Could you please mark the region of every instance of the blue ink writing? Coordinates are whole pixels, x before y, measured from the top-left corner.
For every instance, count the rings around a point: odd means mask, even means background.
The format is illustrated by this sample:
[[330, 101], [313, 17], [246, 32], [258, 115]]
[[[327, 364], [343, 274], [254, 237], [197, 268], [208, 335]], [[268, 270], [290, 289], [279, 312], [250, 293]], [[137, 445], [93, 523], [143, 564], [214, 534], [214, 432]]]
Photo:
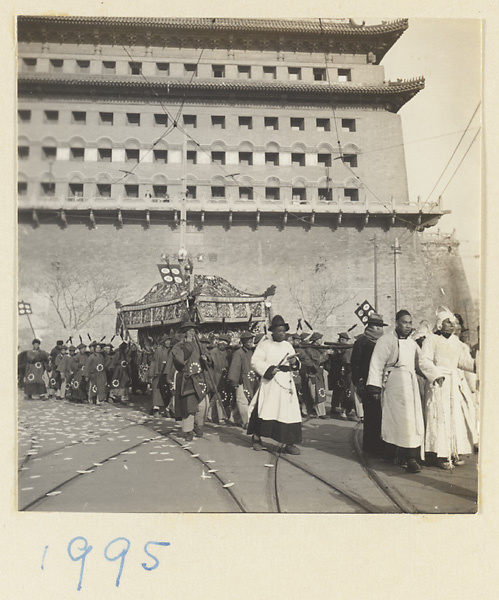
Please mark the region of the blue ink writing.
[[[116, 579], [116, 587], [120, 586], [119, 585], [121, 576], [123, 569], [125, 558], [130, 548], [130, 541], [123, 537], [118, 537], [111, 541], [106, 547], [104, 551], [104, 555], [107, 560], [111, 561], [115, 561], [121, 558], [120, 565], [118, 575]], [[108, 551], [112, 545], [121, 541], [126, 542], [126, 547], [122, 549], [119, 553], [114, 556], [109, 556]]]
[[48, 545], [46, 545], [44, 551], [42, 559], [41, 568], [43, 571], [44, 569], [44, 562], [47, 550], [48, 549]]
[[147, 566], [147, 564], [146, 563], [142, 563], [142, 567], [147, 571], [151, 571], [155, 569], [159, 566], [159, 561], [155, 555], [151, 554], [148, 550], [148, 546], [151, 545], [168, 546], [171, 544], [167, 542], [158, 542], [150, 541], [145, 544], [144, 548], [144, 552], [156, 562], [151, 566]]
[[[81, 560], [81, 565], [79, 581], [77, 587], [77, 591], [80, 591], [82, 586], [82, 581], [85, 563], [86, 555], [94, 548], [91, 546], [89, 546], [87, 540], [81, 536], [77, 536], [70, 541], [67, 548], [67, 552], [70, 558], [75, 562]], [[82, 553], [78, 556], [73, 556], [73, 544], [79, 541], [83, 542], [82, 548], [76, 548]]]

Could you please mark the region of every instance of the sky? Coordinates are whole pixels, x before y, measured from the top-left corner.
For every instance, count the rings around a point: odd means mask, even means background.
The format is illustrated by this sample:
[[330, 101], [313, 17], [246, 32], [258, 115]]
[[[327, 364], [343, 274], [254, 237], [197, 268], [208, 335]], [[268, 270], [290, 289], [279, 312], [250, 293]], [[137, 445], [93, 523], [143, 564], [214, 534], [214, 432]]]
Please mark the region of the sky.
[[[460, 252], [474, 299], [478, 299], [479, 280], [481, 178], [481, 105], [470, 124], [449, 166], [444, 170], [467, 126], [481, 100], [481, 23], [477, 19], [410, 19], [408, 28], [383, 59], [386, 79], [425, 77], [425, 89], [421, 91], [399, 111], [402, 121], [410, 200], [421, 197], [423, 201], [436, 199], [442, 194], [443, 208], [452, 212], [441, 218], [437, 227], [444, 233], [455, 231], [460, 244]], [[441, 176], [438, 186], [431, 192]], [[470, 145], [478, 131], [475, 141]]]

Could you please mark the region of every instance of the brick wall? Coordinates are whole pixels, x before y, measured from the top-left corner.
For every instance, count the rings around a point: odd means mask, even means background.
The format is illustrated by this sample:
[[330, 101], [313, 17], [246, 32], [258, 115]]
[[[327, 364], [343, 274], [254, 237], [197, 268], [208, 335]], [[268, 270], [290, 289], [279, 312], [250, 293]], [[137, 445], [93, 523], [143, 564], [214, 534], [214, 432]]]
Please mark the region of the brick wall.
[[[358, 228], [346, 223], [338, 227], [319, 224], [308, 229], [290, 217], [286, 227], [279, 221], [272, 222], [263, 217], [260, 226], [256, 229], [253, 217], [235, 215], [231, 226], [214, 221], [207, 215], [205, 225], [190, 223], [187, 228], [187, 247], [193, 259], [196, 272], [223, 276], [241, 290], [260, 293], [273, 283], [278, 287], [272, 309], [284, 315], [293, 330], [301, 313], [296, 299], [302, 302], [307, 320], [313, 321], [316, 314], [310, 307], [311, 301], [316, 307], [322, 295], [326, 305], [339, 304], [329, 317], [323, 310], [315, 327], [325, 332], [328, 339], [335, 339], [334, 334], [358, 322], [355, 334], [363, 329], [352, 311], [366, 298], [374, 303], [373, 270], [373, 233], [377, 234], [378, 252], [378, 308], [389, 324], [394, 320], [394, 260], [391, 248], [396, 236], [401, 240], [399, 308], [407, 308], [413, 313], [416, 326], [424, 318], [433, 325], [436, 305], [444, 304], [463, 315], [475, 336], [477, 322], [456, 241], [427, 234], [409, 234], [404, 227], [393, 227], [387, 230], [375, 227]], [[128, 285], [128, 290], [119, 300], [125, 303], [138, 299], [160, 279], [156, 266], [164, 252], [172, 258], [179, 249], [179, 230], [169, 223], [155, 223], [147, 230], [142, 223], [126, 218], [122, 230], [109, 222], [100, 222], [94, 231], [82, 224], [71, 224], [63, 230], [56, 223], [43, 223], [36, 229], [22, 216], [19, 227], [19, 298], [32, 303], [34, 313], [32, 319], [37, 334], [49, 345], [59, 336], [67, 338], [70, 332], [63, 332], [59, 320], [48, 299], [43, 297], [51, 262], [65, 257], [77, 270], [82, 263], [119, 278]], [[95, 337], [113, 334], [116, 312], [112, 305], [105, 313], [90, 323], [86, 329]], [[19, 343], [23, 348], [31, 341], [32, 334], [26, 319], [22, 317], [19, 324]], [[309, 300], [311, 288], [316, 299]], [[203, 262], [198, 262], [198, 255], [203, 255]]]

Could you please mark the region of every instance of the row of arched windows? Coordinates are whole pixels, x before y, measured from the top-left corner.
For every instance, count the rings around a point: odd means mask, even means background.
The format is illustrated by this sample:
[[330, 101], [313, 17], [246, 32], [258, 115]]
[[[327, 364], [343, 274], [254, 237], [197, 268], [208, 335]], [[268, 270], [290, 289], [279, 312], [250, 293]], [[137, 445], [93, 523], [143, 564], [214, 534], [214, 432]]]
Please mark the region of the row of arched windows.
[[[37, 146], [58, 148], [56, 147], [84, 148], [88, 147], [109, 149], [118, 148], [126, 148], [142, 150], [161, 149], [181, 149], [183, 144], [168, 144], [165, 140], [159, 139], [152, 144], [143, 142], [136, 138], [128, 138], [122, 142], [115, 141], [108, 137], [102, 137], [91, 143], [78, 136], [73, 137], [66, 141], [59, 140], [49, 135], [38, 141], [30, 140], [28, 136], [22, 134], [18, 139], [18, 145], [24, 147]], [[311, 148], [302, 142], [294, 142], [289, 146], [283, 146], [276, 142], [272, 141], [266, 143], [263, 148], [249, 141], [241, 141], [235, 146], [219, 139], [200, 146], [209, 151], [219, 151], [223, 152], [233, 150], [241, 152], [254, 152], [258, 151], [271, 152], [292, 152], [312, 153]], [[313, 152], [322, 153], [339, 153], [338, 147], [326, 142], [322, 142], [313, 148]], [[342, 154], [361, 154], [361, 149], [354, 143], [348, 143], [341, 146]], [[190, 141], [186, 144], [188, 150], [200, 150], [199, 145]]]

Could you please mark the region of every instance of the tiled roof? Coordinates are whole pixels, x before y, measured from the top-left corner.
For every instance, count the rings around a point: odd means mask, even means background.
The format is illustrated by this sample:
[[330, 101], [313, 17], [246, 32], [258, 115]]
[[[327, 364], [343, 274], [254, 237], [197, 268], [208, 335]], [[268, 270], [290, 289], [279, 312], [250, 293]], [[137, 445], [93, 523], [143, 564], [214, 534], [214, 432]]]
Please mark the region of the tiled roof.
[[115, 78], [105, 75], [69, 75], [33, 74], [19, 74], [19, 81], [27, 83], [42, 83], [46, 85], [60, 86], [111, 85], [117, 88], [142, 88], [151, 86], [158, 89], [182, 90], [186, 89], [233, 91], [251, 90], [267, 92], [277, 91], [284, 93], [288, 92], [307, 93], [329, 93], [356, 94], [360, 93], [383, 94], [391, 94], [406, 91], [414, 91], [424, 88], [424, 77], [385, 83], [381, 85], [372, 85], [349, 83], [314, 83], [255, 81], [243, 81], [216, 79], [198, 80], [179, 79], [148, 77], [147, 81], [134, 78]]
[[19, 94], [41, 89], [58, 91], [65, 88], [74, 91], [88, 87], [104, 91], [141, 91], [149, 88], [156, 92], [163, 91], [168, 93], [177, 92], [203, 95], [208, 92], [243, 94], [264, 94], [271, 95], [286, 94], [288, 98], [297, 97], [302, 99], [333, 96], [346, 98], [365, 97], [394, 99], [394, 110], [398, 110], [407, 100], [424, 87], [424, 77], [385, 83], [381, 85], [369, 85], [349, 83], [316, 83], [253, 81], [238, 81], [214, 79], [190, 81], [186, 79], [168, 79], [151, 77], [147, 80], [130, 78], [114, 78], [104, 75], [81, 75], [19, 74]]
[[408, 19], [399, 19], [366, 26], [357, 24], [351, 19], [338, 20], [328, 19], [277, 19], [207, 18], [165, 18], [93, 17], [20, 16], [18, 21], [20, 29], [26, 24], [53, 25], [75, 25], [139, 27], [145, 27], [163, 29], [182, 29], [228, 31], [237, 31], [297, 33], [321, 33], [369, 36], [397, 32], [401, 33], [408, 28]]

